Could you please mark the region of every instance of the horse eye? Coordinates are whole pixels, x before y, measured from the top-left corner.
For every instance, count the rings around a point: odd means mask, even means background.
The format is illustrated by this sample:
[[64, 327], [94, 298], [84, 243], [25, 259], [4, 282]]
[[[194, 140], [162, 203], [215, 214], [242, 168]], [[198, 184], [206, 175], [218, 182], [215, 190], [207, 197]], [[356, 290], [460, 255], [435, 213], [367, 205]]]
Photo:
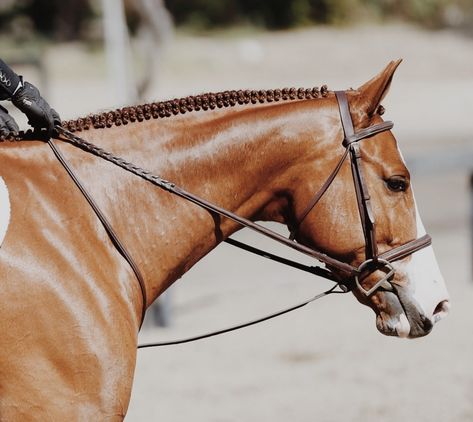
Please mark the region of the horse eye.
[[394, 192], [403, 192], [407, 190], [407, 186], [408, 186], [406, 179], [403, 177], [393, 177], [386, 180], [386, 183], [389, 189]]

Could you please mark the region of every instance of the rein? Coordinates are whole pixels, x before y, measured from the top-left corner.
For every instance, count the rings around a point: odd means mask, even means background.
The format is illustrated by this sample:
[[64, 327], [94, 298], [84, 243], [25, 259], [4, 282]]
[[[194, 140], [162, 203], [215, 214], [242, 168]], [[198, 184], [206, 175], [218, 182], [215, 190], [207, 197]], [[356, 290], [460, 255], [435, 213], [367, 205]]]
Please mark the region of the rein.
[[138, 349], [182, 344], [196, 341], [212, 337], [258, 324], [301, 308], [315, 301], [331, 294], [343, 294], [348, 292], [348, 290], [337, 290], [335, 289], [341, 285], [337, 284], [335, 286], [303, 302], [288, 308], [251, 321], [219, 330], [195, 336], [182, 339], [159, 342], [146, 343], [138, 345]]
[[[253, 325], [276, 317], [300, 308], [327, 295], [335, 293], [345, 293], [353, 288], [353, 281], [360, 291], [368, 296], [378, 289], [393, 290], [390, 280], [395, 271], [392, 262], [402, 259], [431, 244], [431, 236], [425, 235], [378, 255], [374, 218], [371, 209], [369, 193], [363, 177], [361, 165], [361, 154], [358, 142], [377, 134], [392, 129], [393, 122], [385, 122], [374, 125], [355, 133], [349, 110], [348, 100], [344, 91], [335, 91], [339, 108], [344, 135], [343, 144], [345, 152], [324, 184], [307, 206], [288, 239], [274, 231], [205, 200], [156, 175], [129, 162], [77, 136], [60, 126], [56, 126], [57, 132], [61, 135], [58, 139], [69, 143], [85, 151], [112, 163], [166, 191], [189, 201], [211, 212], [222, 216], [313, 258], [325, 264], [327, 268], [306, 266], [228, 238], [227, 243], [245, 250], [310, 273], [326, 278], [337, 283], [334, 287], [302, 303], [264, 317], [249, 322], [213, 332], [179, 340], [139, 345], [138, 348], [180, 344], [207, 338]], [[294, 241], [298, 228], [332, 183], [348, 156], [350, 157], [357, 201], [366, 245], [366, 259], [358, 268]], [[143, 321], [147, 305], [146, 287], [142, 276], [133, 259], [119, 239], [108, 221], [72, 170], [53, 141], [48, 139], [48, 144], [89, 203], [104, 227], [116, 248], [129, 264], [138, 280], [142, 294], [143, 306], [140, 328]], [[368, 290], [361, 285], [360, 278], [378, 270], [384, 271], [385, 275]]]

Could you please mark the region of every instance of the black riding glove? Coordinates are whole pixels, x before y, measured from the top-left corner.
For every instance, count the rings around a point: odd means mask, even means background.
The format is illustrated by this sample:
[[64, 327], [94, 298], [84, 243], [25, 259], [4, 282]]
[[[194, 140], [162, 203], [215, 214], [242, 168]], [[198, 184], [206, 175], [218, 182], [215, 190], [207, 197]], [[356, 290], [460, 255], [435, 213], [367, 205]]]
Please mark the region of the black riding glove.
[[48, 130], [48, 135], [51, 136], [55, 125], [61, 125], [61, 120], [57, 112], [49, 106], [49, 105], [41, 96], [37, 88], [28, 82], [24, 82], [22, 85], [11, 98], [12, 103], [28, 117], [28, 123], [36, 129], [40, 130], [44, 128]]
[[9, 115], [7, 110], [0, 105], [0, 137], [5, 137], [9, 135], [17, 135], [19, 131], [19, 128], [17, 124], [13, 118]]
[[0, 100], [6, 100], [11, 98], [22, 85], [21, 77], [16, 74], [4, 61], [0, 59]]

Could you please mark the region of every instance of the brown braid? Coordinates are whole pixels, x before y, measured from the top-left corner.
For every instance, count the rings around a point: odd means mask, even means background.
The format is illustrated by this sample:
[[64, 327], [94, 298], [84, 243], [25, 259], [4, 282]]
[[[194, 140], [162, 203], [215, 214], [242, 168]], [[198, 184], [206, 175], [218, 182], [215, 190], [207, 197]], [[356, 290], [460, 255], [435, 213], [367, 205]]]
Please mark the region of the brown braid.
[[213, 110], [217, 108], [232, 107], [237, 105], [270, 103], [279, 101], [311, 99], [328, 96], [328, 89], [325, 84], [320, 89], [316, 87], [308, 89], [302, 88], [286, 88], [282, 89], [226, 91], [217, 93], [209, 93], [181, 98], [168, 101], [158, 102], [135, 106], [126, 107], [119, 109], [64, 122], [62, 126], [72, 132], [87, 130], [93, 128], [97, 129], [125, 125], [131, 122], [170, 117], [194, 111], [205, 110]]
[[[215, 93], [209, 93], [166, 101], [126, 107], [114, 110], [91, 115], [73, 120], [63, 122], [62, 126], [71, 132], [88, 130], [92, 128], [97, 129], [125, 125], [131, 122], [139, 122], [146, 120], [171, 117], [175, 115], [202, 110], [213, 110], [217, 108], [230, 107], [238, 105], [272, 103], [272, 102], [311, 99], [326, 97], [329, 92], [327, 86], [323, 85], [320, 89], [316, 87], [312, 88], [290, 88], [262, 90], [251, 90], [227, 91]], [[21, 132], [19, 136], [15, 137], [11, 135], [5, 138], [1, 138], [0, 141], [6, 140], [11, 141], [34, 138], [35, 134], [30, 130], [26, 132]]]

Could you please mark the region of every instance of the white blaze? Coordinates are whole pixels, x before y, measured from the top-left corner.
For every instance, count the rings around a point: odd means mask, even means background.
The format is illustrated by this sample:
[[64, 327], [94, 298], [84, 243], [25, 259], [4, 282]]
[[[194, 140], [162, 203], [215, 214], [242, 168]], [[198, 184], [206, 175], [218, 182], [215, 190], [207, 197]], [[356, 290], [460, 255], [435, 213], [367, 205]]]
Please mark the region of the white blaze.
[[[404, 268], [411, 286], [414, 292], [413, 296], [424, 312], [425, 316], [435, 323], [447, 315], [449, 307], [449, 296], [432, 246], [429, 246], [411, 255], [411, 259]], [[414, 201], [416, 212], [417, 239], [427, 233], [420, 216], [413, 192]], [[444, 300], [440, 312], [437, 308], [436, 316], [433, 315], [436, 308]], [[402, 152], [398, 149], [401, 159], [405, 162]]]
[[0, 246], [2, 244], [6, 234], [10, 219], [10, 204], [8, 190], [4, 181], [0, 176]]
[[[429, 246], [413, 254], [410, 261], [406, 265], [405, 270], [414, 290], [414, 297], [423, 310], [426, 316], [431, 319], [435, 323], [445, 315], [441, 311], [433, 320], [433, 314], [436, 308], [441, 302], [449, 299], [448, 293], [434, 253], [433, 247]], [[416, 208], [416, 214], [417, 236], [418, 238], [426, 234], [425, 229], [418, 211], [417, 204], [415, 204]], [[442, 311], [448, 311], [445, 307]]]

